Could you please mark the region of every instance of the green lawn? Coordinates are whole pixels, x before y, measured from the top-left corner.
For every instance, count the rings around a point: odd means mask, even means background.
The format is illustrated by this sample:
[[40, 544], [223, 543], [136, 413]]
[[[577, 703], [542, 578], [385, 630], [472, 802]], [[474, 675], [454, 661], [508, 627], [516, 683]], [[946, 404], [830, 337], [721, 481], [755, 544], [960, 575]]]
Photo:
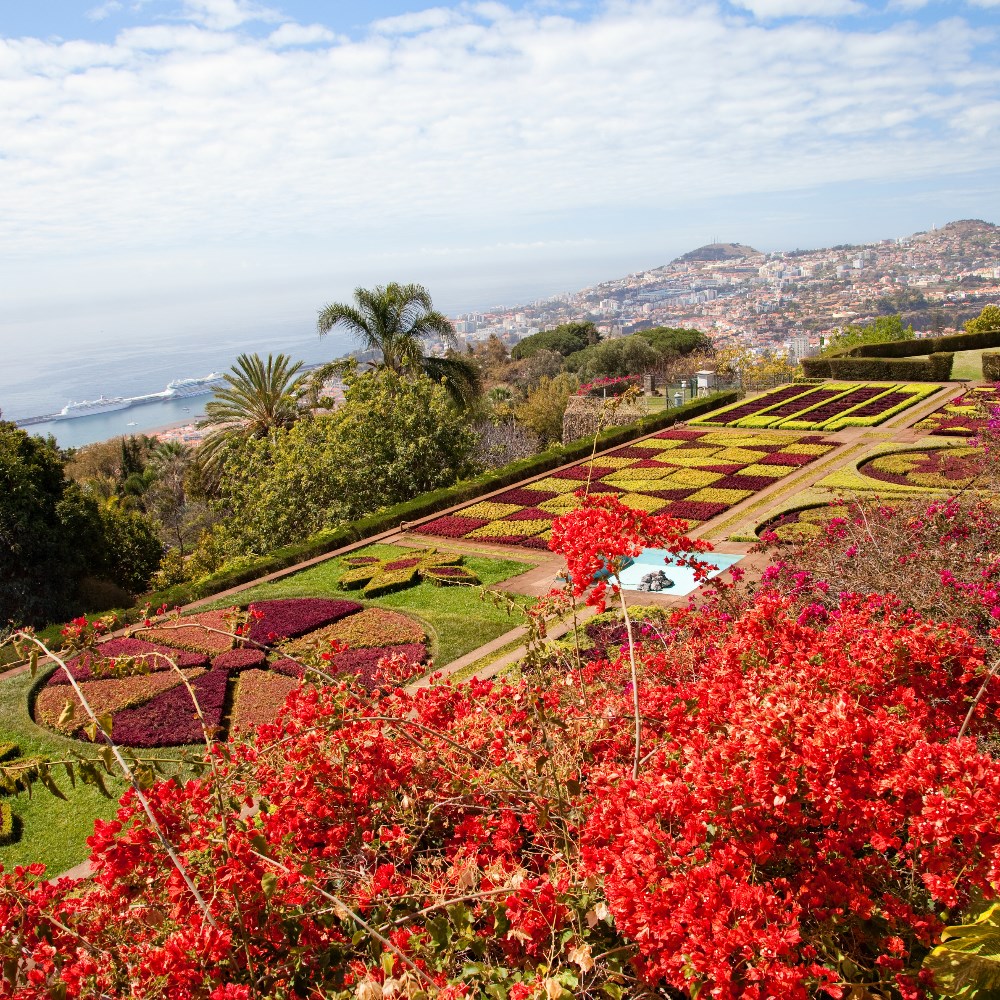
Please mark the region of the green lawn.
[[[61, 873], [87, 858], [86, 838], [92, 833], [95, 818], [112, 819], [126, 782], [108, 777], [106, 782], [115, 799], [104, 799], [92, 786], [71, 785], [68, 776], [62, 773], [56, 781], [69, 800], [65, 803], [36, 783], [30, 798], [25, 792], [8, 799], [23, 831], [19, 842], [0, 848], [0, 862], [7, 871], [14, 865], [43, 862], [53, 874]], [[421, 620], [427, 630], [435, 663], [443, 666], [521, 624], [520, 616], [481, 598], [482, 588], [439, 587], [423, 582], [411, 588], [364, 603], [403, 611]], [[33, 682], [29, 673], [0, 681], [0, 742], [16, 742], [25, 756], [40, 755], [57, 762], [93, 749], [35, 725], [27, 711], [28, 695]], [[259, 586], [241, 594], [241, 600], [306, 596], [349, 596], [357, 600], [357, 592], [340, 591], [336, 582], [345, 567], [341, 560], [331, 560], [278, 582]], [[506, 559], [466, 556], [465, 563], [487, 585], [495, 585], [530, 568], [531, 564]], [[373, 545], [361, 551], [384, 558], [409, 551], [396, 546]], [[149, 753], [160, 758], [177, 758], [182, 750], [166, 749]], [[513, 594], [516, 604], [528, 605], [533, 599]]]
[[982, 349], [978, 350], [955, 352], [951, 378], [957, 379], [982, 380], [982, 365], [981, 361]]
[[[112, 818], [117, 808], [116, 798], [125, 791], [125, 782], [106, 778], [108, 789], [116, 799], [105, 799], [92, 786], [72, 785], [64, 772], [55, 780], [70, 801], [62, 802], [37, 783], [30, 794], [22, 793], [7, 799], [22, 825], [21, 839], [14, 844], [0, 847], [0, 863], [8, 870], [15, 865], [41, 861], [55, 875], [81, 862], [88, 854], [85, 841], [92, 831], [95, 817]], [[26, 756], [42, 755], [51, 760], [70, 759], [89, 748], [35, 725], [28, 714], [27, 697], [33, 681], [29, 673], [0, 682], [0, 742], [15, 742]]]
[[[425, 623], [431, 642], [431, 650], [436, 666], [443, 666], [505, 633], [521, 623], [520, 616], [481, 598], [482, 589], [458, 586], [440, 587], [425, 582], [370, 601], [360, 598], [360, 591], [343, 591], [336, 584], [347, 566], [340, 558], [330, 560], [279, 581], [258, 586], [241, 593], [240, 602], [244, 604], [254, 600], [296, 597], [348, 597], [362, 604], [398, 610], [412, 615]], [[464, 563], [488, 586], [498, 584], [531, 568], [531, 564], [511, 560], [481, 556], [465, 556]], [[376, 543], [351, 555], [373, 555], [381, 558], [408, 554], [412, 549]], [[521, 595], [512, 595], [517, 605], [526, 606], [534, 600]], [[223, 606], [228, 602], [220, 601], [214, 606]]]

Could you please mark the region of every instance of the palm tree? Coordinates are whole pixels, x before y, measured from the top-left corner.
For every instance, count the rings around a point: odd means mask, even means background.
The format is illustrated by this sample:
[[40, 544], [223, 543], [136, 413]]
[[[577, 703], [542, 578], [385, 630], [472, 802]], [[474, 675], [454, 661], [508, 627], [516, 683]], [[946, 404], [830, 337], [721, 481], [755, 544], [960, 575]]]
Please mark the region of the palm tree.
[[442, 381], [455, 402], [468, 407], [478, 396], [482, 388], [478, 371], [469, 361], [457, 356], [436, 357], [425, 355], [422, 342], [437, 336], [452, 346], [456, 342], [453, 328], [445, 315], [434, 310], [429, 292], [420, 284], [403, 285], [395, 282], [372, 289], [355, 288], [354, 304], [334, 303], [327, 306], [319, 313], [317, 325], [321, 337], [341, 323], [359, 339], [363, 350], [377, 352], [382, 358], [371, 366], [388, 368], [398, 373], [422, 372], [435, 381]]
[[206, 404], [204, 418], [197, 426], [214, 428], [199, 447], [199, 459], [206, 468], [218, 465], [226, 444], [235, 438], [246, 439], [266, 436], [275, 429], [291, 426], [300, 416], [298, 397], [307, 376], [299, 374], [302, 361], [294, 362], [284, 354], [268, 355], [266, 362], [257, 354], [241, 354], [229, 373], [224, 376], [226, 386], [215, 390], [213, 399]]

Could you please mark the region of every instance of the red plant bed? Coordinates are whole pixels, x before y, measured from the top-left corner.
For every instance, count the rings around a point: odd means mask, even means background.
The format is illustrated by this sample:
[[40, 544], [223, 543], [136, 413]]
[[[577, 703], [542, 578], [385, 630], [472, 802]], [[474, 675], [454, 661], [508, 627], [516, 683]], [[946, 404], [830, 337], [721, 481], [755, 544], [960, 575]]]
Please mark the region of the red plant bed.
[[385, 563], [383, 568], [387, 571], [399, 570], [412, 568], [418, 566], [423, 561], [419, 558], [404, 558]]
[[[802, 420], [820, 424], [839, 416], [848, 410], [880, 394], [885, 389], [877, 387], [866, 387], [853, 390], [840, 399], [805, 413], [801, 415]], [[851, 416], [860, 415], [860, 411], [855, 411]]]
[[251, 619], [250, 639], [255, 642], [267, 644], [283, 639], [294, 638], [361, 610], [361, 605], [354, 601], [292, 598], [254, 602], [249, 607]]
[[781, 480], [767, 476], [739, 475], [729, 475], [711, 484], [711, 488], [734, 489], [741, 490], [761, 491], [768, 488]]
[[[551, 473], [551, 478], [582, 480], [586, 480], [588, 476], [587, 464], [582, 465], [575, 465], [569, 468], [561, 469]], [[591, 478], [597, 479], [616, 471], [616, 467], [608, 466], [604, 466], [597, 464], [593, 466]], [[522, 490], [514, 490], [509, 492], [517, 493], [526, 492]]]
[[691, 501], [673, 501], [656, 513], [687, 520], [705, 521], [728, 509], [732, 505], [719, 502]]
[[[144, 672], [155, 672], [171, 668], [171, 661], [182, 667], [206, 666], [209, 658], [203, 653], [182, 651], [166, 646], [130, 638], [115, 638], [100, 644], [100, 655], [87, 652], [68, 661], [66, 665], [75, 680], [84, 681], [101, 676], [113, 676], [109, 673], [101, 674], [100, 665], [111, 659], [140, 658]], [[57, 669], [47, 681], [48, 685], [70, 684], [63, 669]], [[99, 668], [95, 674], [94, 665]]]
[[452, 538], [460, 538], [479, 527], [491, 523], [487, 520], [479, 518], [465, 518], [451, 515], [442, 517], [419, 526], [420, 533]]
[[259, 649], [235, 649], [216, 656], [212, 661], [212, 669], [226, 671], [231, 674], [237, 674], [247, 669], [262, 668], [266, 667], [266, 658], [264, 652]]
[[779, 389], [771, 391], [751, 401], [720, 414], [718, 418], [727, 424], [731, 424], [745, 417], [759, 414], [763, 416], [770, 416], [773, 411], [768, 408], [796, 397], [802, 398], [796, 401], [796, 409], [791, 412], [796, 412], [810, 405], [808, 401], [818, 389], [808, 390], [801, 385], [790, 385]]
[[794, 467], [807, 465], [817, 457], [813, 455], [789, 453], [773, 453], [762, 458], [759, 464], [764, 465], [785, 466]]
[[670, 429], [668, 430], [659, 432], [653, 435], [654, 438], [674, 440], [694, 441], [706, 435], [709, 431], [686, 429]]
[[[137, 748], [148, 748], [183, 745], [203, 742], [204, 735], [187, 688], [182, 684], [158, 695], [143, 705], [114, 713], [112, 725], [112, 737], [115, 742]], [[228, 681], [228, 672], [220, 670], [213, 670], [196, 678], [191, 683], [210, 733], [219, 729]]]
[[332, 656], [325, 669], [333, 676], [351, 676], [357, 678], [367, 691], [374, 688], [378, 674], [377, 668], [380, 662], [389, 657], [402, 657], [406, 669], [413, 673], [423, 663], [426, 656], [426, 649], [423, 644], [410, 643], [393, 646], [373, 647], [346, 651]]

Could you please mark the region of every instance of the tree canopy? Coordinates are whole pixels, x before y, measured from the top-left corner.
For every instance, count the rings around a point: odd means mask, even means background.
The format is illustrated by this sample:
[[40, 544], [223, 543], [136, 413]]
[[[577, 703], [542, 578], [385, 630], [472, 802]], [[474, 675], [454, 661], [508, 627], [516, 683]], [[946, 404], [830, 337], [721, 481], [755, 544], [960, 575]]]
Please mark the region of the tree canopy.
[[542, 350], [555, 351], [565, 358], [599, 342], [601, 338], [594, 324], [588, 321], [564, 323], [548, 331], [542, 331], [525, 337], [514, 346], [510, 355], [515, 361], [527, 358]]
[[321, 310], [316, 324], [321, 337], [340, 324], [357, 338], [363, 351], [375, 353], [379, 358], [373, 364], [399, 374], [405, 372], [423, 373], [435, 381], [443, 382], [454, 401], [463, 406], [470, 405], [480, 394], [479, 370], [466, 359], [453, 354], [442, 357], [426, 354], [425, 343], [436, 338], [453, 348], [457, 343], [452, 325], [444, 314], [435, 310], [429, 292], [419, 284], [402, 284], [394, 282], [373, 289], [355, 288], [353, 303], [331, 303]]

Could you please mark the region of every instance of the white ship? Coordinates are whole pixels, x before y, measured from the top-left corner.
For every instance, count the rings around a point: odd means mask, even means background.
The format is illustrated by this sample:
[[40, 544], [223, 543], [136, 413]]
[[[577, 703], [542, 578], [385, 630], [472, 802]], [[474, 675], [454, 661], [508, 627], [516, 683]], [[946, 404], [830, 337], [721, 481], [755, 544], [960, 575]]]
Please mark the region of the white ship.
[[71, 400], [58, 413], [54, 415], [54, 419], [65, 419], [79, 417], [93, 414], [109, 412], [127, 408], [133, 404], [133, 399], [118, 397], [107, 398], [102, 395], [97, 400], [76, 402]]
[[201, 378], [195, 378], [179, 379], [168, 383], [165, 395], [171, 399], [175, 399], [212, 392], [218, 386], [224, 384], [224, 377], [222, 373], [214, 373]]

